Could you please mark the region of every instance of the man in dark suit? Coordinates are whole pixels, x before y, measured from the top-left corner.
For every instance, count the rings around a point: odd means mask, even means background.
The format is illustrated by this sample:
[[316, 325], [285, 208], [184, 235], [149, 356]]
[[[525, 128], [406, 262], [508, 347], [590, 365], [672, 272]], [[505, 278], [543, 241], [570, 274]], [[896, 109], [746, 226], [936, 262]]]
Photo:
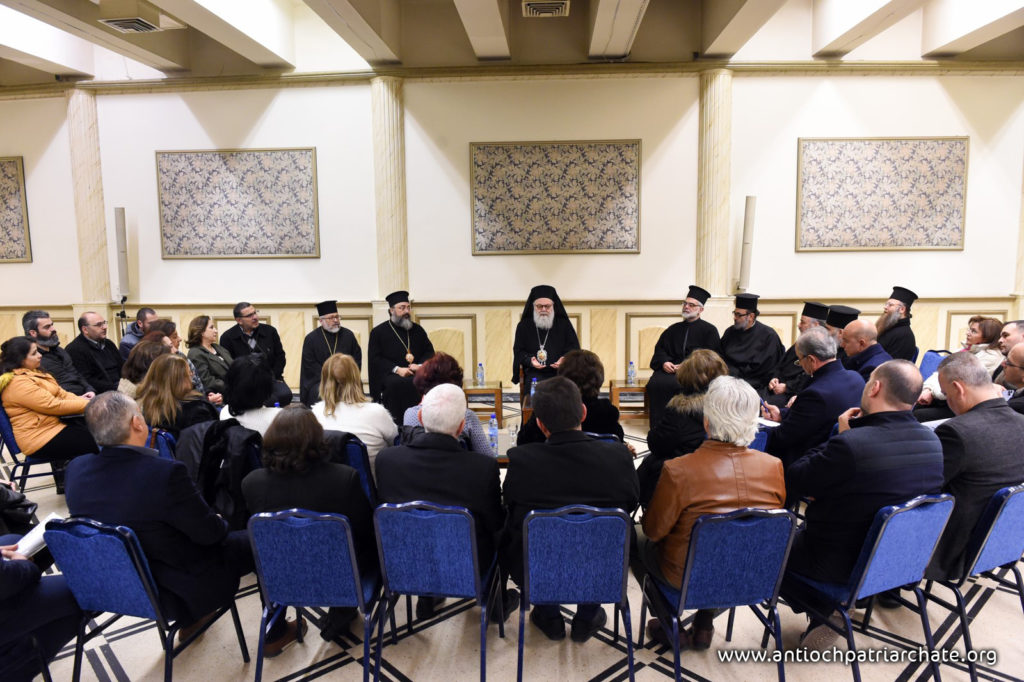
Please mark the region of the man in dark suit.
[[875, 325], [868, 320], [858, 319], [846, 325], [842, 332], [841, 345], [846, 355], [843, 365], [848, 369], [858, 372], [866, 381], [877, 367], [893, 358], [877, 341], [877, 331]]
[[108, 325], [106, 319], [94, 312], [85, 312], [78, 318], [77, 325], [81, 333], [69, 343], [66, 350], [79, 374], [92, 388], [97, 393], [116, 390], [120, 379], [120, 372], [123, 360], [116, 345], [107, 338]]
[[[786, 489], [791, 498], [813, 497], [806, 511], [806, 526], [796, 535], [787, 567], [787, 573], [796, 573], [816, 580], [845, 583], [849, 578], [876, 512], [884, 506], [902, 503], [919, 495], [938, 492], [942, 482], [942, 447], [934, 433], [915, 419], [911, 411], [921, 391], [922, 379], [916, 367], [908, 361], [891, 360], [876, 368], [864, 387], [859, 408], [852, 408], [839, 416], [839, 434], [792, 463], [786, 471]], [[803, 641], [814, 648], [830, 643], [836, 634], [826, 626], [812, 622]], [[796, 581], [784, 580], [783, 594], [794, 606], [814, 600]]]
[[95, 396], [95, 391], [80, 374], [66, 350], [60, 347], [60, 340], [52, 319], [48, 312], [41, 310], [30, 310], [23, 315], [22, 323], [26, 336], [34, 339], [42, 356], [40, 368], [54, 376], [61, 388], [71, 393], [89, 398]]
[[[426, 432], [416, 435], [410, 443], [384, 449], [377, 455], [375, 468], [380, 501], [391, 503], [401, 503], [419, 500], [467, 508], [474, 516], [479, 567], [483, 572], [490, 567], [505, 518], [505, 511], [502, 506], [498, 463], [491, 455], [464, 450], [457, 439], [464, 426], [467, 402], [462, 389], [452, 384], [441, 384], [428, 392], [422, 400], [419, 418]], [[422, 597], [417, 600], [417, 617], [429, 617], [439, 601]], [[518, 606], [518, 592], [512, 591], [506, 601], [505, 617]]]
[[[97, 454], [79, 456], [66, 471], [66, 500], [70, 515], [90, 518], [104, 523], [126, 525], [135, 532], [160, 592], [161, 605], [170, 618], [189, 624], [178, 633], [182, 641], [204, 624], [215, 610], [233, 601], [241, 576], [253, 571], [254, 565], [246, 531], [229, 532], [226, 521], [212, 511], [200, 495], [182, 463], [160, 458], [155, 451], [145, 446], [149, 430], [135, 402], [121, 393], [107, 392], [93, 399], [84, 413], [88, 427], [102, 450]], [[272, 655], [296, 638], [297, 626], [291, 621], [282, 636], [269, 635], [274, 647]]]
[[795, 345], [798, 362], [811, 379], [797, 397], [791, 408], [779, 408], [773, 405], [765, 405], [762, 409], [765, 417], [781, 424], [769, 431], [766, 452], [781, 458], [786, 468], [810, 449], [827, 440], [839, 415], [859, 403], [865, 382], [857, 372], [845, 369], [836, 359], [836, 340], [825, 328], [813, 327], [799, 336]]
[[1008, 405], [1016, 412], [1024, 414], [1024, 343], [1019, 343], [1010, 349], [1002, 364], [1003, 375], [1005, 384], [1012, 387], [1013, 392], [1008, 399]]
[[258, 311], [250, 302], [239, 302], [234, 306], [233, 313], [237, 325], [229, 329], [221, 336], [220, 343], [234, 359], [254, 353], [261, 353], [273, 371], [275, 379], [274, 390], [266, 405], [270, 408], [276, 404], [285, 406], [291, 403], [293, 394], [283, 379], [283, 372], [286, 362], [286, 356], [277, 329], [267, 324], [261, 324]]
[[938, 366], [939, 384], [955, 417], [938, 426], [935, 432], [941, 441], [944, 455], [944, 478], [943, 491], [952, 494], [957, 502], [926, 574], [929, 579], [960, 579], [965, 569], [965, 554], [970, 535], [993, 494], [1004, 487], [1021, 483], [1024, 478], [1024, 451], [1020, 448], [1024, 438], [1024, 416], [1014, 411], [1006, 402], [975, 354], [959, 352], [946, 357]]
[[[998, 346], [1003, 355], [1008, 357], [1012, 348], [1024, 341], [1024, 320], [1016, 320], [1005, 323], [998, 339]], [[992, 377], [993, 382], [1005, 386], [1007, 383], [1005, 376], [1005, 366], [1000, 366], [993, 372]]]
[[[638, 505], [639, 485], [629, 449], [621, 444], [594, 440], [583, 434], [580, 426], [586, 413], [578, 387], [565, 377], [555, 377], [537, 384], [532, 400], [537, 423], [548, 441], [520, 446], [508, 451], [509, 464], [504, 486], [504, 495], [508, 511], [503, 557], [513, 579], [521, 586], [524, 572], [522, 526], [527, 513], [536, 509], [552, 509], [572, 504], [619, 508], [630, 514]], [[578, 642], [586, 641], [604, 625], [607, 617], [601, 605], [578, 605], [572, 624], [572, 639]], [[550, 639], [559, 640], [565, 637], [565, 622], [556, 605], [537, 605], [531, 611], [530, 620]]]

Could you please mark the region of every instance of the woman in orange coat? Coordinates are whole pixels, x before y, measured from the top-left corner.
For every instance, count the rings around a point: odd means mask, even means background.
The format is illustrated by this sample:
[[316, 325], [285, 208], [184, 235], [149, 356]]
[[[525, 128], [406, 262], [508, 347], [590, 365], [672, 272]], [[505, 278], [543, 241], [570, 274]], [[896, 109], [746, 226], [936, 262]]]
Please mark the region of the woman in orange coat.
[[0, 399], [11, 423], [16, 441], [23, 454], [52, 463], [58, 492], [62, 492], [63, 464], [77, 455], [98, 452], [98, 447], [83, 423], [64, 423], [59, 417], [80, 414], [88, 403], [88, 399], [77, 396], [62, 389], [52, 375], [39, 369], [41, 356], [33, 339], [26, 337], [15, 337], [0, 345]]

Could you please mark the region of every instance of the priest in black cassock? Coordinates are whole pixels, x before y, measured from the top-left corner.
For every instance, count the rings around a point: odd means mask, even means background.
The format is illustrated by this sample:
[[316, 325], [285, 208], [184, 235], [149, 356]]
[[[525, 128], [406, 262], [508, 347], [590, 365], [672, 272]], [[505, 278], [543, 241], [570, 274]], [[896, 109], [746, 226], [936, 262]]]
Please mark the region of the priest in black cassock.
[[324, 301], [316, 305], [319, 326], [305, 336], [302, 349], [300, 384], [300, 401], [310, 407], [320, 399], [319, 390], [322, 366], [331, 355], [338, 353], [350, 355], [361, 369], [362, 352], [354, 334], [349, 329], [342, 327], [336, 301]]
[[548, 285], [539, 285], [532, 288], [520, 321], [517, 326], [514, 340], [513, 383], [519, 383], [520, 367], [523, 371], [527, 391], [534, 377], [539, 381], [555, 376], [562, 358], [568, 351], [581, 349], [577, 334], [555, 289]]
[[710, 293], [701, 287], [691, 284], [682, 306], [682, 320], [668, 327], [661, 335], [655, 347], [650, 366], [653, 371], [646, 388], [650, 413], [650, 422], [652, 426], [657, 424], [668, 402], [681, 389], [675, 375], [679, 365], [696, 349], [706, 349], [720, 353], [720, 338], [717, 329], [710, 323], [700, 319]]
[[914, 361], [918, 352], [915, 336], [910, 326], [910, 307], [918, 297], [914, 292], [904, 287], [894, 286], [891, 296], [885, 303], [882, 314], [876, 322], [876, 326], [878, 333], [878, 343], [895, 359]]
[[423, 362], [434, 355], [434, 349], [425, 330], [411, 320], [411, 308], [408, 291], [396, 291], [387, 296], [390, 319], [371, 330], [368, 347], [368, 370], [371, 396], [387, 408], [396, 422], [400, 424], [406, 409], [419, 403], [421, 397], [412, 380], [413, 376]]
[[[810, 378], [798, 364], [794, 343], [785, 353], [773, 372], [773, 378], [769, 381], [765, 399], [767, 403], [780, 407], [785, 407], [788, 403], [808, 382]], [[801, 334], [812, 327], [824, 327], [829, 308], [822, 303], [805, 301], [798, 324], [798, 329]]]
[[826, 328], [832, 337], [836, 340], [837, 346], [836, 360], [845, 366], [847, 358], [845, 351], [842, 346], [842, 337], [843, 331], [848, 324], [857, 319], [861, 311], [850, 306], [840, 305], [835, 305], [829, 306], [826, 318]]
[[757, 392], [763, 392], [767, 387], [774, 369], [786, 351], [775, 330], [757, 321], [759, 313], [757, 307], [758, 295], [745, 293], [736, 295], [733, 315], [734, 323], [723, 335], [721, 341], [721, 354], [729, 368], [731, 375], [746, 380]]

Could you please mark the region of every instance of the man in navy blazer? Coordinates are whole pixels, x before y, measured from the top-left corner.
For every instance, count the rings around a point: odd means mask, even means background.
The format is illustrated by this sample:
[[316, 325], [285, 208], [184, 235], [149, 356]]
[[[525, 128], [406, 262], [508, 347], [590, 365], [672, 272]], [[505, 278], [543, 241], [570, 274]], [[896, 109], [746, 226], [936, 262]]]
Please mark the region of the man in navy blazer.
[[851, 322], [843, 329], [841, 344], [847, 358], [842, 362], [846, 368], [858, 372], [866, 382], [875, 368], [894, 358], [877, 342], [877, 331], [875, 325], [868, 320], [858, 319]]
[[170, 618], [191, 624], [230, 602], [238, 588], [240, 577], [252, 571], [254, 567], [246, 531], [229, 533], [226, 521], [209, 508], [190, 479], [183, 463], [160, 458], [155, 450], [144, 447], [148, 434], [148, 428], [135, 402], [123, 394], [108, 391], [92, 400], [84, 413], [88, 427], [102, 449], [99, 453], [81, 456], [66, 471], [66, 502], [71, 516], [90, 518], [103, 523], [125, 525], [136, 534], [160, 592], [161, 606]]
[[943, 477], [943, 491], [955, 496], [955, 505], [925, 576], [930, 579], [958, 580], [965, 570], [966, 550], [972, 532], [993, 494], [1004, 487], [1021, 483], [1024, 479], [1024, 416], [1014, 411], [1007, 403], [978, 358], [973, 353], [957, 352], [945, 358], [937, 368], [940, 387], [947, 397], [947, 403], [956, 416], [937, 427], [935, 431], [942, 444], [944, 458]]
[[765, 405], [762, 409], [764, 418], [781, 423], [769, 431], [766, 452], [780, 458], [786, 468], [810, 449], [826, 441], [831, 433], [839, 415], [850, 408], [858, 406], [866, 382], [857, 372], [845, 369], [836, 359], [836, 339], [824, 329], [816, 327], [807, 330], [798, 337], [795, 347], [798, 363], [811, 378], [807, 385], [797, 396], [791, 408], [779, 408], [773, 405]]

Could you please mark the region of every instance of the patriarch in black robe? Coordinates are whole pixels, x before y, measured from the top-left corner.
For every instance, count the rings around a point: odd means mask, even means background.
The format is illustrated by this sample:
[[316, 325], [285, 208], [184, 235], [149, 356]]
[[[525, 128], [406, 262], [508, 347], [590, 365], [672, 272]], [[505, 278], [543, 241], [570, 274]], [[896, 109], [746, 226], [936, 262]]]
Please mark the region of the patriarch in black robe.
[[786, 352], [775, 330], [757, 321], [756, 317], [760, 314], [757, 308], [758, 295], [744, 293], [736, 296], [733, 314], [734, 323], [723, 335], [721, 341], [721, 354], [728, 366], [731, 375], [746, 380], [755, 390], [762, 392], [770, 381], [772, 372]]
[[306, 335], [302, 346], [300, 385], [300, 399], [306, 406], [311, 406], [319, 400], [319, 390], [322, 366], [330, 356], [339, 353], [350, 355], [361, 369], [362, 351], [353, 333], [341, 325], [336, 301], [324, 301], [317, 304], [316, 308], [319, 319], [319, 326]]
[[[797, 357], [794, 343], [787, 350], [773, 372], [773, 378], [769, 381], [766, 393], [766, 402], [783, 408], [800, 390], [806, 386], [810, 378], [797, 363]], [[818, 302], [805, 302], [798, 324], [798, 331], [802, 333], [813, 327], [826, 325], [826, 317], [828, 313], [828, 306]]]
[[904, 287], [894, 286], [891, 296], [885, 303], [882, 314], [876, 322], [876, 328], [878, 332], [878, 343], [895, 359], [902, 359], [914, 362], [918, 351], [915, 336], [910, 325], [910, 307], [918, 297], [914, 292]]
[[389, 307], [389, 320], [375, 327], [370, 334], [368, 348], [368, 370], [371, 396], [386, 407], [396, 422], [400, 423], [407, 408], [419, 403], [421, 397], [412, 380], [422, 363], [434, 355], [434, 349], [425, 330], [411, 319], [411, 305], [407, 291], [396, 291], [386, 297]]
[[646, 388], [650, 410], [650, 422], [652, 426], [657, 424], [669, 400], [681, 390], [675, 375], [678, 367], [695, 349], [706, 349], [720, 353], [720, 338], [717, 329], [710, 323], [700, 318], [710, 293], [701, 287], [691, 284], [682, 306], [682, 320], [668, 327], [660, 336], [651, 359], [650, 367], [653, 371]]
[[519, 383], [519, 373], [522, 368], [527, 389], [534, 378], [541, 381], [555, 376], [562, 358], [568, 351], [580, 349], [579, 340], [565, 309], [554, 287], [547, 285], [539, 285], [532, 288], [516, 330], [513, 349], [513, 383]]

